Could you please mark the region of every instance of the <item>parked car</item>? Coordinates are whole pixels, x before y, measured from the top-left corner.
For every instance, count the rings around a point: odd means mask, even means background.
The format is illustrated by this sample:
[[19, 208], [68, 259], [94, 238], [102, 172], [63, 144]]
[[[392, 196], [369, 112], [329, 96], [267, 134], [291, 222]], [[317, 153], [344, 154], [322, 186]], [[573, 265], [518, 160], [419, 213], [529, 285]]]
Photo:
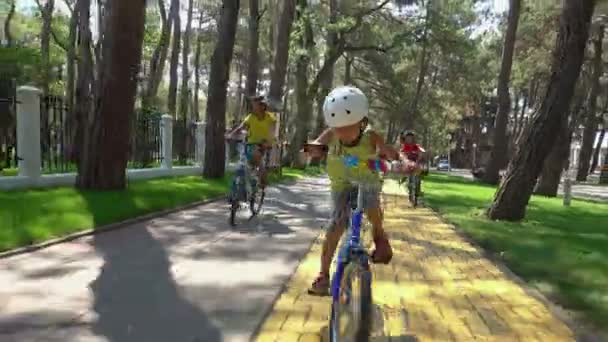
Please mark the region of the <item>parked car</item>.
[[438, 171], [450, 171], [451, 168], [450, 165], [447, 160], [440, 160], [437, 165], [436, 168]]

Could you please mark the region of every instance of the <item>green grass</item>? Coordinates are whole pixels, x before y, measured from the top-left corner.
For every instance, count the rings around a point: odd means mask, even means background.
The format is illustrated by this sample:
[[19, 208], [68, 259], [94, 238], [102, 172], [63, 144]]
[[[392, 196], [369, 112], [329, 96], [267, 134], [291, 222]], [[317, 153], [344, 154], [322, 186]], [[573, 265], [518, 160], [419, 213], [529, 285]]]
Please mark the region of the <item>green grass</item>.
[[488, 220], [484, 214], [495, 193], [495, 188], [468, 181], [459, 177], [432, 174], [425, 178], [423, 185], [426, 202], [448, 220], [458, 226], [487, 250], [501, 255], [509, 268], [528, 282], [565, 307], [582, 313], [589, 321], [606, 330], [605, 322], [608, 322], [608, 204], [575, 200], [570, 207], [563, 207], [561, 199], [533, 196], [529, 204], [526, 220], [520, 223], [511, 223]]
[[[186, 204], [219, 196], [225, 194], [229, 190], [230, 176], [228, 175], [221, 180], [209, 180], [196, 176], [165, 178], [132, 182], [126, 191], [108, 191], [104, 192], [82, 191], [67, 187], [49, 189], [10, 191], [0, 192], [0, 252], [80, 231], [105, 225], [157, 211], [174, 208]], [[304, 177], [320, 174], [318, 169], [304, 170], [284, 169], [282, 178], [275, 176], [269, 178], [271, 182], [294, 180]]]
[[7, 177], [12, 176], [17, 176], [18, 174], [18, 169], [14, 168], [6, 168], [8, 169], [4, 169], [0, 170], [0, 177], [5, 176]]

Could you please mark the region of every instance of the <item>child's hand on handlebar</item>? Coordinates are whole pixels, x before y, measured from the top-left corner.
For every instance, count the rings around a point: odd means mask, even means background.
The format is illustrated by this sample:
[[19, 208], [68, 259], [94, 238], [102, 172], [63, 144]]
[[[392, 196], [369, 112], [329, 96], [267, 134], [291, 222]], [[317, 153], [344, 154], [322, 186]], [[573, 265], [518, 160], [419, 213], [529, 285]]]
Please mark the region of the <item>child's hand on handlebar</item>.
[[315, 142], [311, 142], [313, 143], [308, 143], [304, 144], [303, 149], [304, 152], [308, 154], [312, 157], [315, 158], [319, 158], [323, 157], [326, 152], [327, 154], [328, 148], [328, 146], [326, 145], [319, 144]]

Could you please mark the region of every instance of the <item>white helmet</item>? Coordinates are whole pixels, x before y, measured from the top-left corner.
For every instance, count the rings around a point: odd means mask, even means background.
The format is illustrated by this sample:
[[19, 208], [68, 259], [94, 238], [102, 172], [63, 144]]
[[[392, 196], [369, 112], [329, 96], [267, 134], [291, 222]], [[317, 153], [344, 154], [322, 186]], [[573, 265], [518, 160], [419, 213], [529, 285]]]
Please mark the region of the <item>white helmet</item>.
[[350, 86], [342, 86], [336, 88], [329, 93], [324, 102], [323, 109], [325, 120], [329, 127], [343, 127], [355, 124], [367, 117], [369, 108], [367, 97], [360, 89]]

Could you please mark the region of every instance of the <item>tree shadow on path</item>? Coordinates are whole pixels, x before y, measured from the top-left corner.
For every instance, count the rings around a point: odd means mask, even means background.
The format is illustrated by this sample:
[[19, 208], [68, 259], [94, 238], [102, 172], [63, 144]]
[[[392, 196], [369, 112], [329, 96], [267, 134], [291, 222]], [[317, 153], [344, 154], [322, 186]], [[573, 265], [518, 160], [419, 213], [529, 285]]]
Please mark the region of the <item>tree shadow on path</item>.
[[145, 222], [128, 228], [118, 230], [110, 234], [95, 234], [92, 244], [96, 250], [104, 259], [104, 263], [98, 276], [90, 285], [94, 298], [93, 309], [97, 316], [92, 328], [94, 333], [105, 337], [111, 342], [139, 342], [170, 341], [207, 342], [222, 341], [222, 334], [202, 309], [187, 301], [180, 295], [180, 291], [171, 273], [171, 263], [164, 247], [152, 234]]

